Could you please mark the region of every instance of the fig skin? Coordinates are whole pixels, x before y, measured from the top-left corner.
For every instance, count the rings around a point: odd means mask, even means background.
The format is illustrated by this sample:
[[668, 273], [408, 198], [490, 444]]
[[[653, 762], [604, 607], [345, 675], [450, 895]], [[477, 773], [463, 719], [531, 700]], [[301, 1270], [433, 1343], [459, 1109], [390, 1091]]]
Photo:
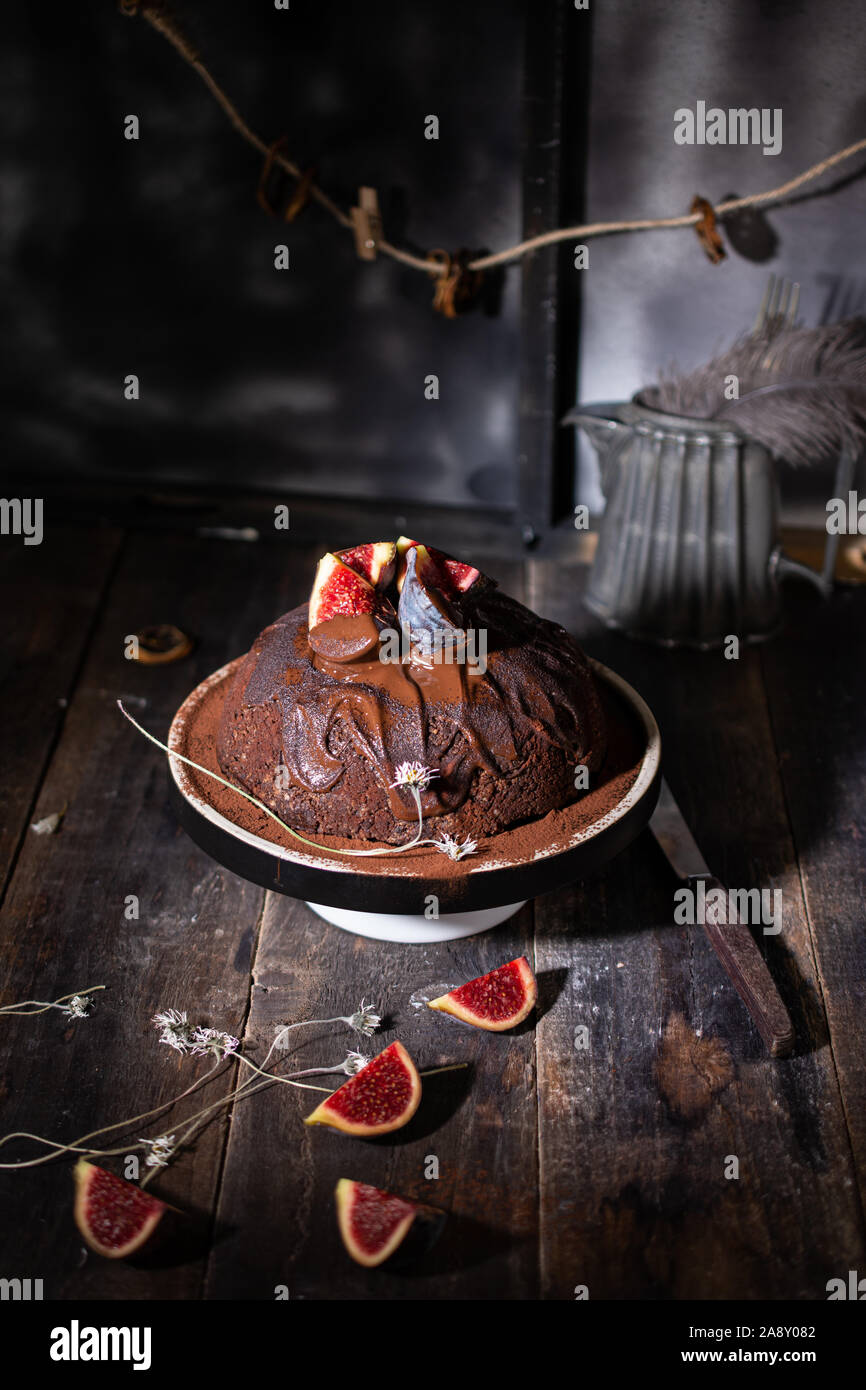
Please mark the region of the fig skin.
[[407, 553], [405, 579], [400, 595], [397, 617], [402, 627], [407, 627], [414, 631], [441, 631], [448, 634], [456, 642], [463, 623], [461, 612], [435, 585], [436, 572], [424, 547], [417, 544]]

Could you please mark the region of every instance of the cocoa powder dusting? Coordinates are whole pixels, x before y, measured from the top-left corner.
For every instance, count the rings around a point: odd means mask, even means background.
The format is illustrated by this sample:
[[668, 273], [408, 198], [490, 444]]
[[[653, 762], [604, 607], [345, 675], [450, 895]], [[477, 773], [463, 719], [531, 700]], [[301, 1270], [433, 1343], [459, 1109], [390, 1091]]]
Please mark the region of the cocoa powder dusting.
[[[616, 695], [604, 681], [597, 683], [607, 726], [607, 750], [604, 763], [592, 780], [597, 784], [570, 806], [479, 841], [477, 853], [458, 862], [429, 847], [417, 847], [397, 856], [345, 858], [330, 857], [330, 863], [361, 873], [407, 875], [424, 879], [450, 880], [463, 878], [489, 860], [499, 865], [525, 862], [552, 845], [564, 844], [615, 809], [637, 778], [646, 747], [643, 729], [627, 704]], [[265, 814], [234, 791], [185, 765], [181, 776], [191, 790], [225, 818], [246, 831], [291, 851], [299, 851], [328, 864], [327, 848], [373, 848], [369, 843], [323, 835], [315, 836], [326, 847], [320, 851], [298, 842]], [[219, 774], [216, 745], [226, 691], [239, 663], [234, 661], [221, 681], [213, 683], [188, 705], [188, 716], [180, 732], [178, 751]]]

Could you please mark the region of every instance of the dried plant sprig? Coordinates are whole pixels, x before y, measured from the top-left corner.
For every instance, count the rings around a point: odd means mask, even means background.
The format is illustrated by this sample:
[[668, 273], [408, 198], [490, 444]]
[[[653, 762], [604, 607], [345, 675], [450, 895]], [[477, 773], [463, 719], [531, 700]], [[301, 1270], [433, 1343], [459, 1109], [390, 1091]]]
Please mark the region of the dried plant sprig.
[[432, 779], [439, 777], [439, 771], [425, 766], [419, 761], [410, 762], [406, 761], [398, 765], [395, 770], [395, 780], [389, 784], [391, 788], [401, 787], [414, 788], [421, 790], [426, 790]]
[[192, 1055], [212, 1055], [221, 1058], [225, 1058], [236, 1052], [240, 1044], [238, 1038], [226, 1032], [199, 1026], [193, 1033], [190, 1051]]
[[93, 1003], [92, 995], [105, 989], [105, 985], [95, 985], [60, 997], [53, 1001], [28, 1000], [0, 1007], [0, 1015], [32, 1016], [57, 1009], [71, 1017], [78, 1018], [88, 1017]]
[[[277, 1082], [329, 1093], [328, 1088], [308, 1084], [290, 1077], [280, 1077], [256, 1066], [230, 1045], [238, 1042], [232, 1035], [211, 1029], [191, 1029], [185, 1012], [172, 1009], [156, 1015], [152, 1021], [164, 1030], [174, 1030], [174, 1042], [163, 1036], [160, 1040], [189, 1055], [215, 1054], [215, 1061], [208, 1071], [178, 1095], [151, 1110], [90, 1132], [69, 1143], [61, 1143], [30, 1132], [18, 1131], [0, 1137], [0, 1148], [15, 1139], [30, 1139], [51, 1151], [33, 1159], [0, 1164], [0, 1170], [40, 1166], [67, 1153], [78, 1153], [90, 1158], [127, 1154], [139, 1150], [149, 1150], [146, 1165], [149, 1169], [140, 1183], [143, 1188], [159, 1168], [166, 1165], [155, 1155], [164, 1157], [166, 1163], [219, 1111], [259, 1089]], [[106, 1149], [94, 1147], [86, 1142], [115, 1131], [129, 1130], [134, 1126], [155, 1118], [181, 1101], [211, 1079], [230, 1061], [242, 1061], [265, 1078], [259, 1083], [246, 1082], [190, 1116], [174, 1136], [159, 1136], [156, 1140], [142, 1138], [118, 1148]], [[189, 1030], [192, 1045], [184, 1041], [184, 1031]], [[196, 1034], [208, 1036], [197, 1040], [207, 1045], [196, 1047]], [[159, 1140], [172, 1140], [171, 1152]], [[274, 1049], [273, 1044], [265, 1059], [265, 1067]]]
[[10, 1163], [0, 1163], [0, 1170], [40, 1166], [65, 1153], [81, 1153], [91, 1157], [131, 1152], [129, 1145], [116, 1149], [99, 1149], [87, 1146], [89, 1141], [116, 1131], [126, 1131], [155, 1118], [203, 1086], [214, 1077], [223, 1064], [218, 1060], [210, 1069], [183, 1091], [152, 1109], [88, 1132], [69, 1143], [60, 1143], [26, 1131], [15, 1131], [0, 1137], [0, 1148], [15, 1139], [29, 1139], [54, 1151], [37, 1158]]
[[146, 1166], [154, 1168], [166, 1167], [172, 1160], [176, 1147], [176, 1138], [174, 1134], [164, 1134], [153, 1139], [143, 1138], [138, 1142], [149, 1150], [145, 1159]]
[[272, 1047], [281, 1051], [287, 1048], [289, 1041], [288, 1034], [298, 1028], [314, 1025], [324, 1025], [332, 1023], [345, 1023], [354, 1030], [366, 1036], [370, 1036], [380, 1027], [382, 1020], [372, 1004], [366, 1004], [363, 998], [356, 1011], [346, 1016], [336, 1016], [331, 1018], [303, 1020], [289, 1024], [279, 1025]]
[[442, 852], [448, 855], [451, 860], [457, 861], [476, 852], [477, 848], [477, 842], [468, 837], [461, 843], [454, 837], [446, 833], [441, 840], [432, 842]]
[[191, 1050], [193, 1034], [193, 1028], [189, 1022], [187, 1013], [173, 1009], [169, 1009], [153, 1016], [151, 1022], [161, 1031], [160, 1042], [183, 1054]]
[[403, 845], [369, 849], [348, 849], [325, 845], [310, 839], [291, 827], [259, 799], [219, 774], [169, 747], [141, 726], [125, 708], [119, 699], [117, 705], [126, 719], [148, 740], [168, 755], [206, 775], [239, 795], [262, 811], [291, 836], [302, 843], [325, 853], [348, 857], [378, 857], [403, 853], [419, 845], [436, 842], [422, 840], [423, 818], [417, 786], [410, 786], [415, 798], [418, 814], [418, 826], [414, 837]]

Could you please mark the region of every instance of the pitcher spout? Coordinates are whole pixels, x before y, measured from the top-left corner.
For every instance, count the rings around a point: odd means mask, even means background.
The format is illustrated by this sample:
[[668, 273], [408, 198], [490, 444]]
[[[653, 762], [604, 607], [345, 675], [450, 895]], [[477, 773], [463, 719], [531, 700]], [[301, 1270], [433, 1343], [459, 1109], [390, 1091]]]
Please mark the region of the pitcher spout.
[[604, 402], [578, 406], [571, 410], [563, 417], [561, 424], [578, 426], [589, 437], [601, 460], [605, 458], [614, 442], [620, 444], [633, 433], [633, 423], [628, 418], [628, 403], [610, 403]]

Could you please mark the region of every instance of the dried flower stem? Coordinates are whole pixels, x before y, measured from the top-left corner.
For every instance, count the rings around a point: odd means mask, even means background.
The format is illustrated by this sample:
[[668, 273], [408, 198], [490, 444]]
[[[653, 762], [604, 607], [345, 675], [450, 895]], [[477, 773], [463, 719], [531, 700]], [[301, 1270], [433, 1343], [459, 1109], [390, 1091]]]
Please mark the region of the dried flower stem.
[[50, 1002], [34, 1000], [28, 1000], [0, 1007], [0, 1015], [32, 1016], [43, 1013], [56, 1008], [63, 1010], [66, 1002], [76, 998], [84, 997], [105, 989], [104, 984], [73, 991]]
[[118, 700], [118, 707], [129, 722], [147, 739], [162, 750], [171, 758], [175, 758], [210, 777], [241, 796], [266, 814], [291, 836], [306, 845], [320, 850], [327, 854], [334, 854], [346, 857], [376, 857], [402, 853], [421, 844], [438, 845], [436, 840], [422, 840], [423, 818], [419, 791], [414, 787], [410, 787], [417, 807], [419, 822], [415, 837], [405, 844], [378, 849], [343, 849], [325, 845], [307, 838], [289, 826], [274, 812], [256, 797], [209, 769], [182, 754], [171, 749], [140, 725]]
[[113, 1153], [129, 1152], [129, 1146], [116, 1150], [83, 1149], [87, 1141], [118, 1130], [125, 1130], [151, 1120], [194, 1092], [210, 1080], [223, 1062], [218, 1061], [215, 1065], [177, 1096], [146, 1112], [87, 1133], [67, 1144], [62, 1144], [28, 1132], [13, 1132], [0, 1138], [0, 1147], [17, 1138], [28, 1138], [56, 1151], [35, 1159], [0, 1164], [0, 1170], [40, 1166], [65, 1152], [88, 1152], [95, 1156], [108, 1156]]

